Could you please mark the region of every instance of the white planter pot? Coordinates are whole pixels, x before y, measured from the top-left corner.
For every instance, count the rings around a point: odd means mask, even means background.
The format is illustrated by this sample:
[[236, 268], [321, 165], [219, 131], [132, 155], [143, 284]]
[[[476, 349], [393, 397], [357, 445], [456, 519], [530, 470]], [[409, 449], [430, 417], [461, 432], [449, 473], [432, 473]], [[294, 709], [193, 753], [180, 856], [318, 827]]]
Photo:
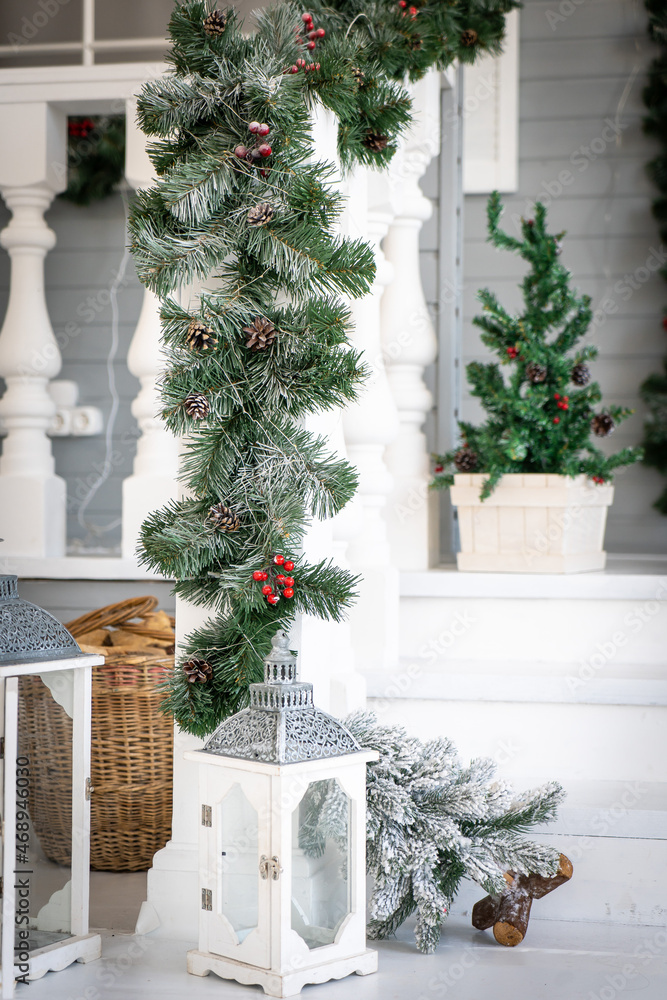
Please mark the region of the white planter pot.
[[512, 474], [503, 476], [491, 496], [483, 502], [478, 498], [485, 474], [457, 474], [451, 492], [452, 503], [458, 508], [461, 548], [457, 556], [458, 570], [469, 571], [540, 573], [564, 573], [602, 570], [606, 561], [603, 543], [607, 511], [613, 500], [613, 486], [593, 484], [585, 475], [572, 478], [560, 475]]

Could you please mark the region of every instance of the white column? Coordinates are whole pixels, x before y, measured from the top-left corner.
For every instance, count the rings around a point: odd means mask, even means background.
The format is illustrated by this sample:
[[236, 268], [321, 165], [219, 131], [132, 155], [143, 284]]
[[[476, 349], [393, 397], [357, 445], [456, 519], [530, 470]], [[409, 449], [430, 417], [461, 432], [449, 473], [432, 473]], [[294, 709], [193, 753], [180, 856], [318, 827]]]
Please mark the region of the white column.
[[358, 402], [348, 407], [342, 417], [349, 459], [357, 468], [359, 476], [359, 498], [363, 512], [362, 531], [350, 541], [348, 553], [352, 569], [362, 574], [359, 599], [351, 615], [352, 635], [357, 662], [364, 671], [390, 669], [397, 665], [399, 587], [397, 570], [392, 561], [385, 520], [387, 500], [392, 491], [393, 481], [384, 460], [385, 449], [399, 432], [396, 407], [388, 382], [382, 355], [380, 320], [380, 302], [383, 290], [392, 279], [392, 270], [380, 248], [380, 242], [387, 232], [393, 216], [386, 177], [359, 168], [350, 179], [348, 186], [349, 201], [343, 221], [345, 235], [365, 237], [374, 245], [377, 269], [376, 280], [369, 295], [352, 303], [355, 328], [352, 344], [363, 353], [371, 374]]
[[4, 539], [1, 552], [8, 556], [64, 557], [66, 546], [66, 490], [64, 480], [56, 475], [51, 446], [47, 433], [57, 409], [48, 391], [48, 384], [61, 370], [61, 358], [46, 306], [44, 283], [44, 258], [57, 240], [43, 217], [55, 194], [64, 188], [66, 172], [66, 117], [45, 104], [0, 106], [0, 133], [4, 137], [0, 155], [0, 193], [13, 215], [9, 224], [0, 234], [0, 242], [11, 257], [11, 278], [8, 308], [0, 335], [0, 374], [6, 381], [6, 391], [0, 403], [0, 415], [6, 434], [0, 466], [0, 534]]
[[[158, 298], [145, 288], [141, 312], [128, 354], [128, 369], [140, 381], [140, 390], [131, 407], [131, 411], [138, 423], [140, 432], [132, 475], [124, 479], [122, 495], [122, 557], [128, 559], [134, 559], [141, 526], [148, 514], [161, 507], [178, 494], [177, 474], [178, 470], [178, 440], [166, 427], [159, 417], [160, 402], [157, 381], [163, 367], [161, 348], [161, 329]], [[146, 152], [146, 139], [136, 125], [136, 102], [132, 100], [127, 102], [126, 179], [135, 190], [152, 183], [154, 170]]]
[[394, 564], [401, 569], [427, 569], [437, 558], [437, 520], [434, 494], [428, 492], [429, 458], [422, 426], [434, 403], [424, 381], [424, 369], [435, 360], [437, 348], [436, 336], [427, 309], [420, 274], [419, 238], [422, 225], [432, 212], [432, 205], [419, 188], [419, 180], [438, 151], [439, 139], [440, 73], [432, 72], [411, 88], [415, 112], [414, 123], [390, 169], [396, 216], [384, 241], [384, 252], [394, 269], [393, 279], [385, 291], [382, 302], [382, 340], [389, 381], [399, 415], [400, 429], [396, 439], [387, 447], [386, 460], [395, 483], [387, 508], [387, 519]]
[[[339, 623], [324, 621], [308, 616], [299, 616], [291, 639], [299, 652], [299, 668], [302, 679], [313, 682], [315, 702], [318, 706], [340, 718], [366, 705], [366, 680], [357, 668], [358, 662], [349, 619]], [[362, 508], [356, 495], [336, 517], [311, 523], [304, 541], [304, 553], [311, 563], [332, 559], [335, 564], [349, 570], [348, 543], [362, 531]], [[331, 452], [339, 459], [349, 459], [343, 429], [343, 410], [336, 408], [308, 416], [304, 423], [309, 431], [328, 440]], [[317, 150], [317, 159], [337, 164], [337, 120], [331, 112], [318, 105], [314, 110], [314, 143]], [[333, 182], [343, 195], [347, 195], [347, 184], [339, 177]]]

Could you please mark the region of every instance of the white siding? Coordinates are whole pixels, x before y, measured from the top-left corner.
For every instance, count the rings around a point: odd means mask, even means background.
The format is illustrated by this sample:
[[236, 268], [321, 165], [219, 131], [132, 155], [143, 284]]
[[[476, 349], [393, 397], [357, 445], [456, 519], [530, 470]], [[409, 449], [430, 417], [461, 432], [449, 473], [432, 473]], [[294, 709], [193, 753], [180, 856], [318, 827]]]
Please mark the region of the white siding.
[[[533, 0], [521, 12], [520, 76], [519, 187], [517, 194], [505, 196], [505, 225], [512, 230], [521, 214], [530, 217], [532, 204], [539, 196], [548, 202], [551, 230], [567, 229], [562, 261], [573, 273], [573, 283], [593, 298], [594, 309], [606, 300], [608, 309], [589, 336], [601, 352], [593, 370], [607, 401], [629, 405], [637, 412], [613, 434], [608, 444], [613, 449], [641, 440], [644, 412], [638, 397], [639, 385], [648, 374], [660, 367], [667, 343], [660, 320], [667, 301], [667, 285], [658, 275], [642, 282], [644, 268], [653, 251], [662, 251], [650, 208], [653, 190], [645, 174], [645, 163], [655, 152], [655, 145], [643, 135], [641, 93], [648, 64], [655, 51], [647, 39], [643, 5], [629, 0], [589, 0], [579, 5]], [[472, 319], [478, 310], [474, 293], [485, 284], [496, 291], [505, 305], [516, 308], [521, 301], [517, 285], [523, 272], [522, 264], [507, 254], [499, 254], [485, 243], [485, 197], [470, 196], [465, 199], [464, 308], [463, 364], [486, 356]], [[651, 470], [636, 466], [618, 474], [616, 499], [608, 520], [607, 549], [619, 552], [667, 552], [667, 521], [651, 508], [663, 481]], [[463, 418], [476, 419], [481, 413], [478, 403], [464, 392]], [[630, 294], [614, 288], [615, 283], [637, 272], [639, 288]]]

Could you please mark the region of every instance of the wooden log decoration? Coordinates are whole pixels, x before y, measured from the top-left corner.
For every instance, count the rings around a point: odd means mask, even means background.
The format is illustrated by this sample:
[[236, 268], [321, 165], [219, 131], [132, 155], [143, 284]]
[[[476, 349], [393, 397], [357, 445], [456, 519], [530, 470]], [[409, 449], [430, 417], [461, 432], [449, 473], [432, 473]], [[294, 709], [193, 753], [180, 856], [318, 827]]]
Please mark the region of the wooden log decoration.
[[508, 889], [499, 896], [488, 896], [476, 903], [472, 911], [472, 925], [479, 930], [485, 930], [492, 927], [495, 939], [499, 944], [509, 947], [514, 947], [522, 941], [526, 934], [533, 899], [539, 899], [569, 880], [573, 872], [573, 865], [566, 856], [561, 853], [558, 873], [550, 878], [535, 874], [521, 875], [511, 872], [506, 873], [505, 877], [508, 883]]

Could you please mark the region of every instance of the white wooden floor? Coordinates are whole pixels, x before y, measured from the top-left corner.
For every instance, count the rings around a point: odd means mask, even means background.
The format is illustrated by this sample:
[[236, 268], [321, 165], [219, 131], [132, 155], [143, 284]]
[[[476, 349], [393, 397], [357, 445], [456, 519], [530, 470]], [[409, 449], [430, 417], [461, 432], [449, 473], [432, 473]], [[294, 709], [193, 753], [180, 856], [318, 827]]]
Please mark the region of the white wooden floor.
[[[436, 954], [424, 957], [415, 950], [410, 926], [402, 928], [397, 939], [377, 943], [381, 965], [377, 974], [363, 978], [353, 976], [338, 982], [304, 988], [304, 1000], [438, 1000], [449, 996], [462, 1000], [629, 1000], [636, 994], [643, 1000], [667, 999], [667, 927], [635, 927], [532, 919], [525, 942], [512, 950], [496, 945], [490, 933], [475, 932], [470, 924], [469, 904], [481, 894], [474, 888], [464, 890], [448, 922], [446, 933]], [[17, 1000], [194, 1000], [217, 997], [223, 1000], [241, 1000], [264, 995], [258, 987], [245, 987], [210, 976], [202, 980], [185, 972], [185, 952], [192, 943], [166, 941], [153, 936], [139, 937], [127, 932], [135, 918], [145, 881], [144, 875], [115, 876], [104, 873], [92, 874], [93, 921], [115, 929], [103, 932], [103, 959], [88, 965], [78, 965], [17, 988]]]

